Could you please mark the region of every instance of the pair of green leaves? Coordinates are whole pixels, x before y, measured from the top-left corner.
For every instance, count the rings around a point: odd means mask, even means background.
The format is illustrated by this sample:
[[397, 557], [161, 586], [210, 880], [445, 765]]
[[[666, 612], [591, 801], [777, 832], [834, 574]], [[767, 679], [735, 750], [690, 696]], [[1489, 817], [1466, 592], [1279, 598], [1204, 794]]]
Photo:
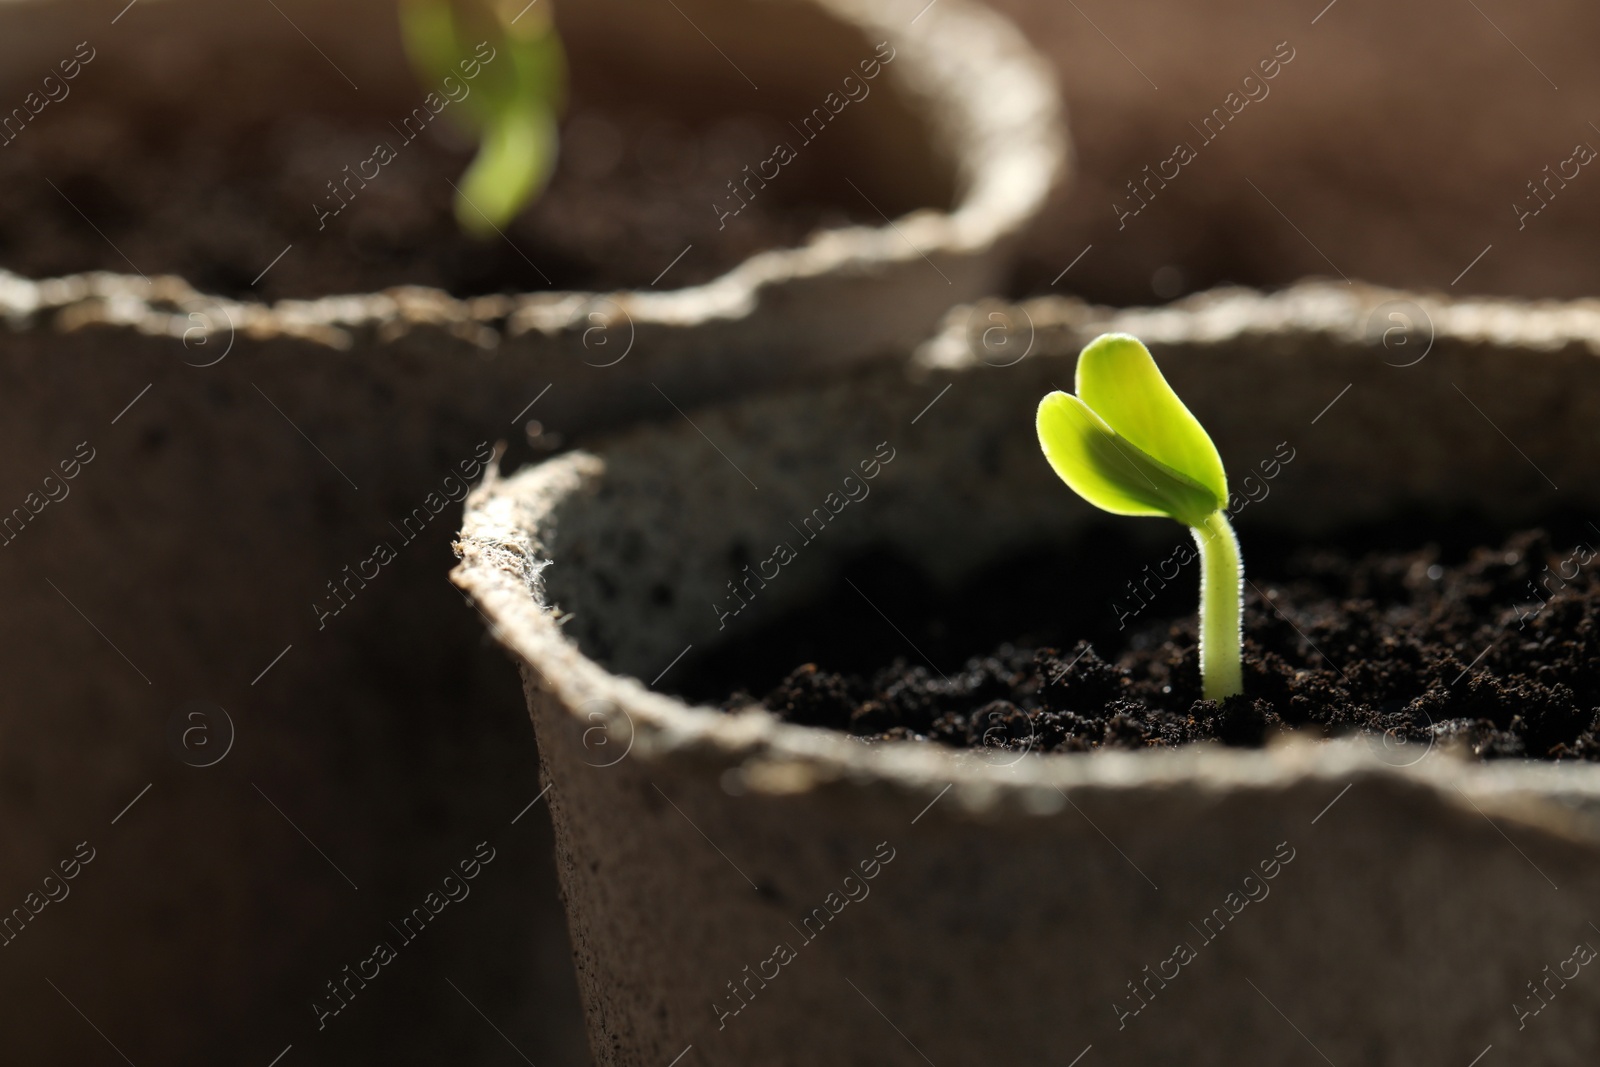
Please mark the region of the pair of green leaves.
[[[566, 58], [550, 15], [551, 0], [402, 0], [401, 19], [403, 36], [414, 66], [436, 88], [448, 77], [467, 84], [470, 90], [459, 104], [480, 138], [480, 150], [460, 182], [454, 211], [463, 230], [481, 237], [493, 235], [542, 192], [554, 168], [558, 147], [558, 115], [565, 101]], [[495, 51], [487, 62], [474, 50], [484, 41]], [[463, 62], [478, 71], [475, 77], [464, 78]]]
[[1133, 516], [1167, 516], [1194, 528], [1227, 504], [1226, 478], [1220, 455], [1205, 430], [1165, 380], [1146, 347], [1133, 336], [1108, 333], [1095, 339], [1081, 352], [1076, 369], [1076, 395], [1058, 391], [1046, 395], [1037, 409], [1037, 431], [1042, 449], [1055, 472], [1086, 501], [1113, 514]]

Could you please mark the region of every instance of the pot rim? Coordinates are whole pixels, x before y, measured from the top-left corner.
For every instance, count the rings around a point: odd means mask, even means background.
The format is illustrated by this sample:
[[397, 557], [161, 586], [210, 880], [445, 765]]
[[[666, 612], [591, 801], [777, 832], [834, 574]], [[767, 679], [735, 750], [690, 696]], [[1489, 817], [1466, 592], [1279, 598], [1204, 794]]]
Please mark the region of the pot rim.
[[869, 35], [891, 32], [902, 57], [890, 73], [930, 120], [929, 132], [955, 168], [959, 200], [950, 210], [921, 209], [877, 227], [851, 226], [819, 231], [801, 245], [757, 252], [709, 282], [681, 289], [596, 291], [562, 290], [456, 298], [437, 288], [417, 286], [262, 303], [203, 294], [175, 275], [146, 277], [99, 270], [37, 280], [0, 269], [0, 314], [14, 330], [53, 312], [66, 330], [90, 325], [130, 327], [143, 334], [183, 339], [187, 345], [215, 335], [231, 338], [239, 332], [256, 341], [284, 337], [347, 350], [357, 334], [376, 332], [387, 338], [424, 325], [439, 328], [489, 349], [504, 338], [530, 333], [561, 334], [590, 325], [586, 310], [607, 302], [635, 324], [679, 329], [746, 317], [784, 287], [836, 273], [864, 276], [931, 257], [971, 257], [1013, 236], [1041, 209], [1052, 188], [1069, 177], [1071, 152], [1064, 126], [1065, 111], [1048, 64], [1007, 18], [971, 0], [945, 0], [921, 9], [917, 0], [802, 0]]
[[[915, 740], [864, 744], [834, 730], [789, 724], [757, 708], [730, 714], [653, 692], [634, 678], [615, 675], [578, 650], [545, 600], [542, 570], [551, 563], [536, 532], [573, 495], [585, 492], [605, 475], [604, 445], [595, 452], [573, 451], [504, 478], [494, 469], [469, 497], [452, 580], [470, 595], [489, 623], [491, 635], [517, 656], [575, 720], [605, 721], [610, 737], [640, 759], [709, 762], [730, 792], [799, 793], [830, 783], [881, 784], [931, 801], [950, 790], [963, 810], [1047, 814], [1062, 807], [1068, 789], [1196, 788], [1211, 792], [1240, 787], [1272, 792], [1311, 776], [1337, 786], [1367, 776], [1402, 776], [1459, 804], [1468, 795], [1547, 825], [1568, 825], [1580, 807], [1600, 808], [1600, 765], [1507, 760], [1476, 764], [1446, 756], [1401, 767], [1378, 756], [1357, 738], [1320, 742], [1296, 739], [1255, 750], [1226, 749], [1210, 743], [1160, 751], [1029, 754], [1004, 767], [973, 753]], [[1269, 328], [1281, 334], [1361, 334], [1360, 310], [1379, 298], [1408, 300], [1427, 310], [1439, 336], [1538, 350], [1581, 345], [1600, 355], [1600, 301], [1532, 304], [1496, 299], [1451, 300], [1366, 287], [1311, 282], [1272, 295], [1234, 288], [1200, 295], [1169, 307], [1115, 311], [1061, 298], [1027, 303], [1033, 320], [1148, 332], [1166, 341], [1202, 338], [1214, 342]], [[949, 315], [950, 328], [911, 358], [908, 367], [957, 372], [979, 368], [961, 333], [968, 311], [959, 307]]]

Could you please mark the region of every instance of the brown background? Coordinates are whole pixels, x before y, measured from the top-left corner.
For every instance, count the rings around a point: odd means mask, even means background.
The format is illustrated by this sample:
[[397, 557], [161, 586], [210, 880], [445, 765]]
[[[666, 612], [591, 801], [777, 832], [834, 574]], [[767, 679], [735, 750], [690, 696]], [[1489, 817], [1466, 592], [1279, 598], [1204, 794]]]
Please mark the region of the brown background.
[[[1600, 34], [1600, 9], [1576, 2], [1521, 4], [1486, 0], [1339, 0], [1324, 11], [1327, 0], [1111, 3], [1104, 0], [993, 0], [1054, 63], [1066, 97], [1079, 172], [1029, 239], [1027, 261], [1013, 283], [1020, 292], [1042, 292], [1087, 244], [1094, 247], [1054, 289], [1109, 302], [1142, 304], [1227, 282], [1275, 287], [1305, 276], [1358, 279], [1403, 287], [1572, 299], [1600, 291], [1600, 259], [1592, 254], [1600, 220], [1600, 171], [1589, 165], [1520, 233], [1511, 204], [1529, 196], [1525, 185], [1585, 141], [1599, 149], [1600, 72], [1592, 53]], [[1296, 51], [1262, 102], [1248, 104], [1215, 142], [1205, 146], [1192, 128], [1284, 40]], [[1125, 183], [1168, 157], [1179, 140], [1193, 143], [1200, 155], [1120, 233], [1112, 204], [1126, 202]], [[1168, 265], [1182, 272], [1182, 284], [1156, 292], [1151, 276]], [[1495, 247], [1452, 289], [1451, 282], [1491, 243]]]

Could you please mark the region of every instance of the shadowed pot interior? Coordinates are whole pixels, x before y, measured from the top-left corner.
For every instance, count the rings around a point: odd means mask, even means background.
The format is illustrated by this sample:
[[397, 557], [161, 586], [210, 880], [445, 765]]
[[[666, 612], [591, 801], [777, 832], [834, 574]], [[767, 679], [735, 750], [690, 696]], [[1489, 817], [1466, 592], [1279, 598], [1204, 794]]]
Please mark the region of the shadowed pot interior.
[[[1596, 503], [1588, 448], [1600, 386], [1600, 305], [1455, 302], [1363, 287], [1308, 285], [1273, 295], [1221, 290], [1169, 308], [1114, 313], [1067, 300], [958, 311], [914, 360], [822, 387], [691, 413], [488, 483], [471, 496], [456, 576], [521, 662], [558, 837], [558, 859], [593, 1048], [602, 1064], [666, 1063], [689, 1047], [700, 1063], [1069, 1063], [1092, 1045], [1093, 1063], [1275, 1063], [1466, 1064], [1487, 1047], [1550, 1064], [1587, 1063], [1600, 1037], [1600, 988], [1575, 945], [1600, 943], [1591, 901], [1600, 889], [1600, 770], [1590, 766], [1459, 762], [1439, 750], [1356, 741], [1039, 757], [902, 742], [867, 745], [838, 733], [780, 723], [759, 709], [730, 715], [664, 695], [678, 657], [803, 603], [865, 547], [892, 545], [946, 584], [1021, 547], [1068, 538], [1097, 514], [1057, 482], [1039, 454], [1031, 414], [1041, 394], [1070, 381], [1078, 348], [1102, 330], [1140, 335], [1235, 468], [1289, 440], [1298, 452], [1268, 501], [1240, 518], [1247, 569], [1252, 529], [1312, 535], [1406, 511], [1444, 516], [1475, 508], [1508, 523]], [[889, 451], [869, 491], [809, 539], [794, 528], [855, 470]], [[726, 618], [727, 583], [781, 541], [798, 550], [734, 618]], [[890, 604], [861, 606], [883, 612], [886, 656], [902, 653]], [[1540, 1000], [1530, 998], [1547, 964], [1569, 976]], [[1127, 522], [1129, 536], [1155, 535], [1159, 523]]]
[[[171, 182], [159, 221], [187, 216], [194, 158], [158, 149], [177, 140], [213, 157], [269, 128], [294, 141], [329, 116], [370, 124], [380, 138], [425, 96], [399, 52], [394, 0], [221, 4], [187, 0], [0, 2], [0, 116], [8, 115], [74, 55], [95, 56], [0, 149], [11, 166], [65, 126], [82, 122], [75, 182], [43, 166], [0, 191], [0, 231], [56, 185], [89, 219], [56, 205], [93, 240], [96, 224], [137, 264], [45, 281], [0, 273], [0, 515], [9, 516], [0, 571], [0, 664], [9, 700], [0, 724], [1, 906], [16, 907], [83, 840], [99, 850], [65, 902], [50, 905], [4, 950], [0, 1018], [9, 1051], [22, 1060], [90, 1054], [98, 1038], [44, 980], [47, 976], [137, 1063], [277, 1057], [433, 1062], [500, 1041], [473, 1008], [491, 1015], [536, 1062], [571, 1062], [583, 1045], [540, 807], [509, 825], [536, 793], [516, 688], [444, 574], [461, 494], [499, 438], [525, 460], [576, 434], [865, 357], [926, 330], [952, 300], [987, 290], [1007, 257], [1000, 243], [1036, 209], [1063, 159], [1057, 98], [1020, 36], [987, 10], [945, 0], [926, 12], [842, 2], [558, 2], [576, 77], [593, 93], [635, 91], [687, 121], [753, 106], [798, 121], [887, 37], [898, 51], [867, 100], [851, 106], [813, 147], [886, 211], [902, 233], [880, 219], [755, 257], [712, 283], [674, 292], [670, 273], [651, 293], [457, 296], [419, 287], [264, 304], [250, 279], [317, 253], [316, 203], [347, 157], [309, 183], [293, 248], [249, 245], [254, 229], [211, 231], [219, 253], [252, 262], [226, 294], [157, 273], [127, 237], [150, 219], [125, 208], [129, 185]], [[371, 956], [373, 944], [484, 839], [499, 853], [472, 891], [345, 1011], [318, 1028], [328, 980]], [[105, 151], [155, 128], [137, 174], [110, 166]], [[760, 82], [752, 91], [701, 30]], [[63, 488], [59, 465], [94, 455]]]

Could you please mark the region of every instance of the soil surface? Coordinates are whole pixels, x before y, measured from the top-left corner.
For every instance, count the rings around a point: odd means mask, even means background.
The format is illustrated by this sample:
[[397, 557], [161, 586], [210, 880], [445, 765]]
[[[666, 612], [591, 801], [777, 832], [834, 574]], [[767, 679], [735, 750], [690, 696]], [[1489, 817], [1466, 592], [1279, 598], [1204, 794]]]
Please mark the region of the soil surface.
[[[690, 666], [680, 684], [685, 694], [733, 709], [757, 702], [788, 721], [843, 730], [870, 742], [905, 738], [996, 750], [989, 755], [1179, 745], [1204, 739], [1253, 748], [1284, 729], [1325, 737], [1362, 732], [1393, 763], [1411, 763], [1435, 746], [1483, 758], [1600, 759], [1600, 531], [1576, 521], [1560, 541], [1541, 528], [1469, 545], [1394, 548], [1395, 529], [1328, 548], [1280, 546], [1245, 533], [1244, 695], [1218, 703], [1201, 700], [1195, 619], [1197, 563], [1189, 563], [1162, 589], [1159, 574], [1173, 574], [1172, 551], [1136, 551], [1102, 530], [1067, 550], [1013, 560], [940, 599], [928, 579], [889, 556], [863, 560], [846, 571], [855, 583], [814, 608], [748, 634]], [[1144, 608], [1128, 589], [1128, 579], [1149, 590]], [[904, 632], [898, 637], [875, 607]]]
[[[773, 144], [794, 134], [762, 114], [728, 118], [695, 130], [657, 112], [574, 108], [563, 123], [560, 163], [545, 194], [498, 236], [482, 242], [464, 235], [453, 217], [454, 188], [473, 155], [474, 142], [442, 112], [419, 136], [378, 118], [300, 115], [226, 127], [173, 121], [140, 125], [95, 100], [49, 109], [0, 154], [0, 267], [36, 279], [92, 270], [181, 275], [202, 292], [269, 300], [367, 292], [400, 285], [432, 285], [458, 296], [558, 289], [609, 290], [650, 286], [669, 289], [711, 280], [760, 250], [799, 245], [817, 228], [882, 221], [869, 205], [804, 152], [737, 214], [724, 220], [713, 206], [738, 207], [727, 184], [770, 155]], [[379, 142], [390, 146], [395, 157], [380, 167], [372, 161]]]

